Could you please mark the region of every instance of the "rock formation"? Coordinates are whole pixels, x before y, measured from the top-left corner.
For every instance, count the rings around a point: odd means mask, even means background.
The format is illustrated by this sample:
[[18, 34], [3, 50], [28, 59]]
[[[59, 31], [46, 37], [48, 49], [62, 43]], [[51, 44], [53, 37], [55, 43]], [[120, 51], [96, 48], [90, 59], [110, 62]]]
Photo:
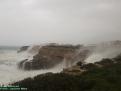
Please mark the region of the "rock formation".
[[18, 53], [26, 51], [29, 47], [30, 46], [23, 46], [17, 51]]
[[[60, 63], [64, 61], [65, 60], [67, 61], [66, 64], [70, 64], [76, 62], [74, 61], [80, 60], [85, 58], [85, 53], [86, 55], [88, 51], [87, 50], [83, 50], [83, 53], [79, 52], [77, 55], [77, 49], [78, 51], [81, 47], [83, 48], [82, 46], [76, 45], [78, 46], [66, 45], [57, 45], [49, 44], [51, 45], [42, 46], [39, 50], [39, 51], [33, 58], [33, 60], [27, 60], [27, 59], [22, 61], [22, 62], [19, 63], [19, 68], [21, 68], [27, 70], [34, 70], [43, 69], [47, 69], [51, 68]], [[79, 58], [80, 57], [82, 58]]]
[[[84, 65], [85, 61], [87, 63], [92, 63], [93, 61], [95, 62], [104, 58], [109, 58], [114, 57], [120, 53], [121, 49], [121, 41], [111, 41], [113, 42], [109, 42], [98, 44], [85, 46], [79, 45], [73, 46], [75, 45], [61, 45], [53, 43], [47, 45], [41, 46], [34, 46], [30, 48], [30, 46], [28, 51], [29, 53], [33, 53], [36, 55], [34, 55], [32, 60], [27, 59], [20, 62], [18, 66], [23, 69], [26, 70], [32, 70], [47, 69], [51, 68], [62, 62], [64, 62], [66, 67], [67, 68], [71, 66], [72, 66], [78, 62], [82, 62]], [[29, 47], [22, 47], [21, 50], [25, 50]], [[98, 57], [99, 54], [102, 57]], [[98, 58], [94, 60], [93, 58], [97, 58], [96, 57]], [[98, 54], [98, 55], [96, 55], [94, 54]]]

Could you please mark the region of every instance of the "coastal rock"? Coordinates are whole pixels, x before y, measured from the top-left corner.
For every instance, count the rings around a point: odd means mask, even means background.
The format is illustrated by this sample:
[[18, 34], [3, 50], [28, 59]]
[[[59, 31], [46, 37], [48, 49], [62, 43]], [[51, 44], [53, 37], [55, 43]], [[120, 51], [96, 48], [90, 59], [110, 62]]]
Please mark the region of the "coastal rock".
[[38, 52], [41, 47], [40, 45], [35, 45], [33, 46], [28, 49], [28, 53], [34, 54], [38, 53]]
[[17, 51], [18, 53], [26, 51], [29, 47], [30, 46], [23, 46]]
[[19, 68], [26, 70], [36, 70], [43, 69], [47, 69], [51, 68], [64, 61], [65, 60], [67, 60], [73, 63], [74, 59], [75, 58], [77, 58], [77, 54], [76, 57], [75, 54], [79, 48], [82, 46], [78, 45], [77, 46], [67, 45], [58, 45], [53, 44], [49, 45], [43, 46], [39, 49], [39, 52], [34, 56], [32, 60], [25, 60], [19, 63]]

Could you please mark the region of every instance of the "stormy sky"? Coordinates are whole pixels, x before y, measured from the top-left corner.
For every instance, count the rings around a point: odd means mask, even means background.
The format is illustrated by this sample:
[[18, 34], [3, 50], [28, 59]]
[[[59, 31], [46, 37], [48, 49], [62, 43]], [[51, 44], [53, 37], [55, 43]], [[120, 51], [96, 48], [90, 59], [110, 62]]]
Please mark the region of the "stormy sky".
[[88, 43], [94, 43], [104, 41], [117, 40], [121, 40], [121, 0], [0, 0], [0, 45], [23, 45], [32, 44], [56, 42], [57, 43], [71, 43], [75, 44]]

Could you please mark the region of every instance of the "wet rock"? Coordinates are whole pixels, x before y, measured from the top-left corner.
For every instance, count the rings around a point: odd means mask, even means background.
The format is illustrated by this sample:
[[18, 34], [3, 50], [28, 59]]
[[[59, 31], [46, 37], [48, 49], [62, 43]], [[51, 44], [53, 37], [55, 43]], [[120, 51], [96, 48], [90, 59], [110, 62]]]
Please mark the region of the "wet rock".
[[80, 66], [71, 66], [73, 67], [63, 69], [62, 73], [68, 74], [71, 75], [79, 75], [86, 70], [80, 69]]
[[[65, 59], [66, 59], [66, 56], [64, 55], [70, 54], [74, 54], [79, 47], [79, 44], [78, 46], [62, 45], [46, 45], [48, 46], [44, 46], [40, 48], [38, 53], [34, 56], [32, 60], [28, 61], [29, 60], [25, 60], [19, 63], [19, 68], [24, 68], [24, 70], [35, 70], [44, 69], [48, 69], [53, 67], [60, 63]], [[75, 55], [70, 55], [73, 56]]]
[[18, 63], [18, 68], [21, 69], [19, 68], [24, 69], [24, 63], [29, 59], [26, 59]]
[[98, 62], [95, 62], [96, 65], [105, 66], [109, 66], [115, 63], [114, 62], [113, 60], [108, 58], [105, 58], [100, 61]]
[[38, 53], [39, 50], [41, 46], [39, 45], [33, 45], [35, 46], [30, 47], [28, 51], [28, 53], [34, 54]]
[[29, 47], [30, 46], [24, 46], [22, 47], [17, 51], [18, 53], [26, 51]]

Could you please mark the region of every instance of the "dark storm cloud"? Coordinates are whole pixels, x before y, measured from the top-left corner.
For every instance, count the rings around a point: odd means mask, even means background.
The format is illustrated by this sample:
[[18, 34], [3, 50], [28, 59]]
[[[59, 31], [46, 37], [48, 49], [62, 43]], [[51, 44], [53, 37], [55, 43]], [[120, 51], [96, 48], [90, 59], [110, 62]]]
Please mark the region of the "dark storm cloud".
[[120, 27], [121, 21], [121, 17], [120, 19], [121, 13], [121, 0], [0, 0], [0, 45], [22, 45], [26, 44], [51, 42], [70, 43], [88, 43], [102, 41], [121, 39], [121, 25]]

